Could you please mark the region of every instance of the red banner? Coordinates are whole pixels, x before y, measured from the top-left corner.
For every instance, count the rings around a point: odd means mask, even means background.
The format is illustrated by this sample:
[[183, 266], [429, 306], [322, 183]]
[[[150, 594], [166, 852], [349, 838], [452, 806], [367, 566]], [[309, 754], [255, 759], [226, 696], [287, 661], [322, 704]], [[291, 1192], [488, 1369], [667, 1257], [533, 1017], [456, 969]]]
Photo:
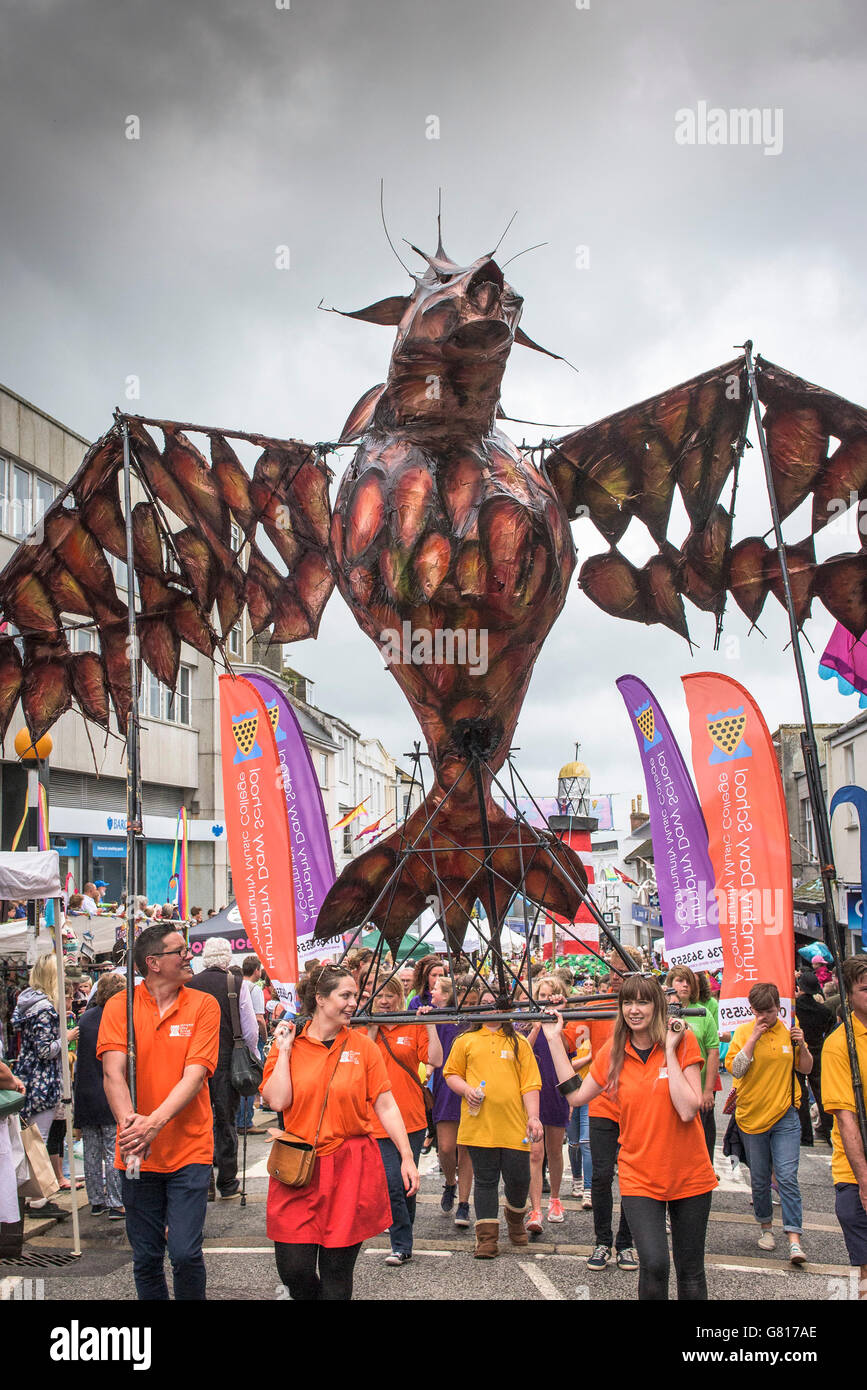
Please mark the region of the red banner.
[[239, 676], [222, 675], [219, 682], [220, 702], [221, 753], [226, 830], [235, 897], [243, 925], [264, 968], [282, 1001], [293, 1006], [298, 975], [295, 907], [289, 826], [283, 780], [273, 727], [261, 695], [250, 682]]
[[781, 778], [770, 734], [760, 711], [747, 690], [736, 681], [711, 672], [682, 677], [689, 713], [695, 781], [708, 832], [710, 858], [715, 873], [718, 915], [723, 954], [723, 978], [719, 1010], [721, 1031], [753, 1018], [747, 997], [752, 984], [771, 981], [779, 988], [782, 1020], [791, 1027], [794, 966], [792, 877], [788, 822]]

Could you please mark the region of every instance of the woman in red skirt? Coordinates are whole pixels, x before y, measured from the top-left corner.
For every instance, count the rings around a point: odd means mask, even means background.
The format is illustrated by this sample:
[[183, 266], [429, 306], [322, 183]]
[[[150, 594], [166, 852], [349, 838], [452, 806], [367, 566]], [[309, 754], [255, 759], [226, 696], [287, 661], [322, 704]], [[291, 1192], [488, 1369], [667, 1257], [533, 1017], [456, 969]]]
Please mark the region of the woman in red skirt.
[[350, 972], [341, 967], [327, 966], [312, 970], [299, 988], [302, 1011], [312, 1015], [297, 1035], [294, 1024], [279, 1024], [265, 1067], [262, 1088], [264, 1104], [283, 1113], [284, 1128], [317, 1146], [312, 1182], [305, 1188], [292, 1188], [271, 1177], [267, 1202], [267, 1234], [274, 1242], [278, 1274], [294, 1300], [350, 1300], [354, 1267], [362, 1242], [391, 1226], [391, 1211], [386, 1180], [378, 1145], [371, 1135], [371, 1108], [399, 1152], [401, 1172], [408, 1196], [418, 1191], [418, 1175], [401, 1115], [394, 1100], [378, 1047], [360, 1030], [348, 1028], [357, 1002], [357, 986]]

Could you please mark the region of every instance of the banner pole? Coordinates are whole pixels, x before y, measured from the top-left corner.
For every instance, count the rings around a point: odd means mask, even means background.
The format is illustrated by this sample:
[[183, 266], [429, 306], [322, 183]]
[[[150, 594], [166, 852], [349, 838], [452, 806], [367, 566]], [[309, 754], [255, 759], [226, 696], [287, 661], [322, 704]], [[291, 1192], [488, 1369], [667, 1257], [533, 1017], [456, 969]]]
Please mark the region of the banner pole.
[[[130, 691], [130, 707], [127, 719], [126, 756], [127, 788], [127, 844], [126, 867], [127, 895], [126, 903], [127, 931], [126, 989], [127, 1023], [127, 1081], [133, 1109], [137, 1107], [137, 1060], [134, 1018], [134, 995], [135, 979], [134, 956], [136, 906], [139, 887], [138, 878], [138, 841], [142, 828], [138, 671], [137, 667], [138, 647], [135, 610], [135, 574], [132, 520], [130, 448], [128, 420], [119, 416], [123, 441], [123, 469], [128, 615], [128, 648]], [[138, 1164], [132, 1159], [126, 1170], [129, 1178], [138, 1176]]]
[[763, 424], [752, 352], [753, 343], [748, 339], [743, 345], [751, 395], [752, 407], [764, 469], [791, 637], [791, 642], [805, 726], [801, 741], [810, 804], [818, 842], [824, 897], [825, 936], [832, 955], [840, 994], [856, 1109], [864, 1152], [867, 1156], [867, 1112], [850, 1008], [842, 972], [842, 957], [845, 944], [835, 905], [833, 888], [836, 878], [829, 815], [822, 786], [816, 739], [800, 643], [800, 635], [793, 602], [786, 553], [766, 436]]

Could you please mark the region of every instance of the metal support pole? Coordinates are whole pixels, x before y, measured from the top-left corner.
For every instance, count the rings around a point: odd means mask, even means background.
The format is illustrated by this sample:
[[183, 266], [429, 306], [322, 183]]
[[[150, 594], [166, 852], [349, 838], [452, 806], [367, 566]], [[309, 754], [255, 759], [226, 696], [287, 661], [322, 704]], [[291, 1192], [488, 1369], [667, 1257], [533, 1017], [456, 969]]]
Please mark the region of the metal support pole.
[[867, 1156], [867, 1113], [850, 1009], [842, 973], [843, 936], [837, 918], [833, 886], [836, 880], [829, 816], [822, 787], [818, 753], [787, 563], [787, 559], [767, 442], [763, 424], [752, 353], [753, 341], [747, 340], [743, 345], [751, 395], [752, 407], [765, 474], [777, 550], [805, 727], [801, 739], [805, 770], [813, 821], [816, 830], [824, 897], [825, 936], [832, 954], [840, 994], [856, 1109], [864, 1152]]
[[501, 943], [501, 925], [497, 904], [489, 826], [485, 801], [485, 792], [481, 769], [481, 763], [478, 753], [474, 751], [472, 755], [473, 769], [479, 807], [483, 843], [485, 847], [484, 863], [487, 872], [489, 901], [489, 941], [497, 976], [500, 1003], [504, 1005], [508, 998]]
[[[126, 744], [127, 800], [127, 896], [126, 905], [127, 927], [127, 1082], [134, 1111], [137, 1104], [136, 1046], [134, 1018], [134, 988], [135, 978], [134, 957], [136, 905], [139, 887], [138, 878], [138, 840], [142, 833], [138, 667], [138, 647], [135, 610], [135, 574], [132, 517], [130, 444], [128, 421], [121, 416], [123, 447], [123, 468], [128, 612], [128, 635], [127, 639], [130, 683], [130, 707], [127, 719]], [[127, 1177], [138, 1177], [138, 1166], [134, 1159], [127, 1166]]]

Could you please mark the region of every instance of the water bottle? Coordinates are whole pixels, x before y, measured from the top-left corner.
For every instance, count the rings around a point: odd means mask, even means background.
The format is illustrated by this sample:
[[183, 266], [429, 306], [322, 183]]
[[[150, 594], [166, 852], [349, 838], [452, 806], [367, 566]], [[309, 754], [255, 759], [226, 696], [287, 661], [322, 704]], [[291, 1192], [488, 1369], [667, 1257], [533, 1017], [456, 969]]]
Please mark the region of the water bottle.
[[483, 1093], [482, 1098], [478, 1103], [474, 1104], [468, 1100], [467, 1103], [469, 1114], [474, 1117], [478, 1115], [481, 1107], [481, 1104], [484, 1099], [484, 1094], [486, 1082], [483, 1079], [479, 1084], [479, 1088]]

